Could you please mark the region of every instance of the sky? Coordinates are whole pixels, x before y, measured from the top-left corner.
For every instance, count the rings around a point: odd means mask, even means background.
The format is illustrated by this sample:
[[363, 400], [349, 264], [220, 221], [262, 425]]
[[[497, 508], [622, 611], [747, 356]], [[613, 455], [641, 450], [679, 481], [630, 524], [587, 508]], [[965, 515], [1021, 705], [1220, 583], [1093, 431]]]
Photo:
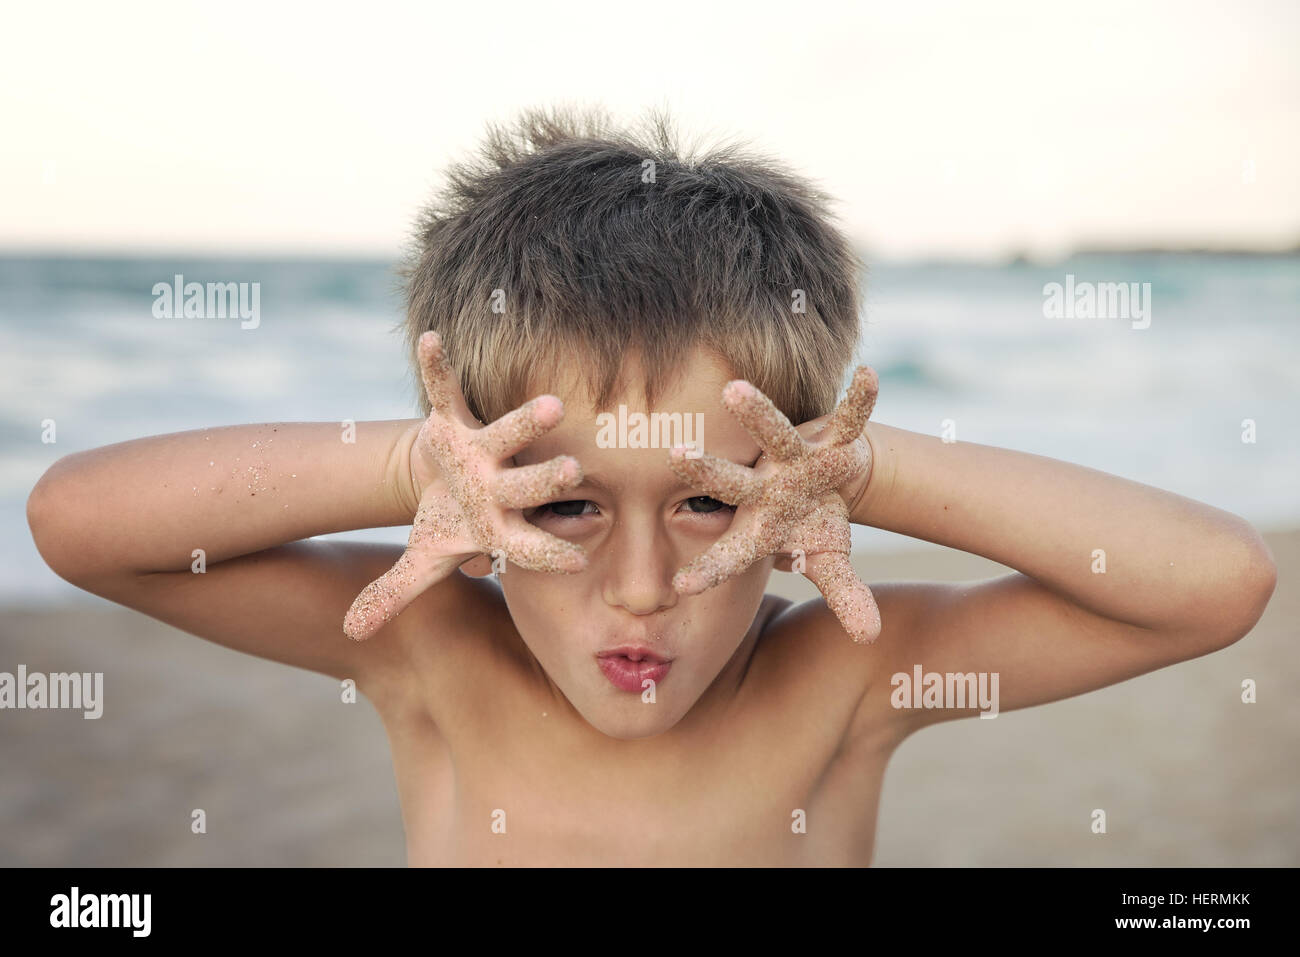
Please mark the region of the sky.
[[1300, 2], [881, 3], [562, 3], [402, 4], [379, 1], [356, 5], [251, 3], [30, 3], [7, 8], [0, 52], [0, 249], [10, 251], [329, 254], [389, 257], [398, 251], [447, 162], [470, 154], [488, 122], [507, 122], [521, 107], [597, 103], [631, 119], [652, 105], [670, 108], [689, 141], [742, 141], [781, 159], [834, 196], [841, 225], [862, 248], [884, 258], [1054, 256], [1080, 245], [1198, 245], [1292, 248], [1300, 238]]

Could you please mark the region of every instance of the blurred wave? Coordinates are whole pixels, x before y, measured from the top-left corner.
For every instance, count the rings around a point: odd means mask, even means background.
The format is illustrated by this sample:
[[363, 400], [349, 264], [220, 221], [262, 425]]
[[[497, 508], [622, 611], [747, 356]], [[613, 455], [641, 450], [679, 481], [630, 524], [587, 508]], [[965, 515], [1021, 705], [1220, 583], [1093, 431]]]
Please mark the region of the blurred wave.
[[[1300, 363], [1300, 257], [1114, 253], [1081, 255], [1057, 264], [878, 263], [868, 269], [860, 361], [872, 364], [882, 379], [876, 419], [934, 435], [951, 419], [959, 440], [1006, 446], [1088, 465], [1229, 509], [1267, 528], [1300, 524], [1295, 476], [1300, 468], [1300, 426], [1296, 421], [1296, 370]], [[415, 414], [415, 388], [395, 327], [402, 315], [401, 292], [391, 263], [378, 261], [34, 257], [0, 256], [0, 532], [9, 544], [0, 558], [0, 600], [54, 598], [80, 594], [46, 570], [30, 541], [23, 510], [26, 494], [48, 465], [65, 453], [136, 437], [235, 422], [398, 418]], [[1044, 316], [1044, 286], [1071, 274], [1079, 281], [1151, 283], [1151, 327], [1135, 330], [1127, 319], [1049, 319]], [[262, 315], [257, 328], [242, 329], [238, 319], [156, 319], [152, 287], [179, 274], [196, 282], [258, 282]], [[896, 536], [855, 528], [859, 547], [897, 546]], [[404, 542], [404, 530], [380, 530], [358, 536]], [[1257, 442], [1241, 442], [1243, 419], [1256, 422]], [[57, 443], [40, 441], [45, 420], [55, 420]]]

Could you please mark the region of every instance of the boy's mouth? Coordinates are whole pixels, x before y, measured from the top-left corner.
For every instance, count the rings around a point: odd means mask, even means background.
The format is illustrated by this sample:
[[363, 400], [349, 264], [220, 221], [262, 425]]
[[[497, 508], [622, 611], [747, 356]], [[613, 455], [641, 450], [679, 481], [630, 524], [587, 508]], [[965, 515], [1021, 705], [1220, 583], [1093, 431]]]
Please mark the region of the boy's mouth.
[[597, 653], [597, 658], [612, 657], [623, 657], [635, 662], [647, 661], [652, 664], [661, 664], [669, 662], [671, 658], [658, 654], [646, 646], [629, 645], [619, 646], [619, 647], [602, 651]]
[[623, 646], [618, 648], [602, 651], [596, 654], [597, 664], [610, 682], [620, 689], [632, 693], [641, 693], [648, 687], [645, 682], [649, 681], [657, 685], [666, 675], [671, 666], [671, 660], [648, 649], [640, 646]]

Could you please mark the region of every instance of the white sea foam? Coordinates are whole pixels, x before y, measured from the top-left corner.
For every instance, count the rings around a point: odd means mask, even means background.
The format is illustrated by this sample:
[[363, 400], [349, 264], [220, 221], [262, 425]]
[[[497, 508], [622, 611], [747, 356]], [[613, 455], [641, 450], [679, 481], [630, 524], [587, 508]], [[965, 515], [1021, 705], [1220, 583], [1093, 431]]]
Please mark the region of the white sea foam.
[[[938, 434], [943, 419], [955, 419], [959, 439], [1009, 447], [1079, 462], [1215, 504], [1267, 527], [1300, 522], [1293, 477], [1300, 471], [1300, 425], [1293, 412], [1300, 355], [1300, 270], [1295, 259], [1138, 257], [1070, 261], [1050, 268], [880, 264], [869, 270], [861, 356], [882, 375], [876, 419], [904, 428]], [[49, 463], [68, 452], [137, 436], [236, 422], [396, 418], [416, 413], [404, 342], [392, 330], [402, 314], [388, 263], [153, 263], [142, 261], [25, 264], [0, 260], [0, 534], [15, 544], [0, 563], [0, 598], [46, 591], [53, 574], [15, 542], [28, 537], [22, 508], [31, 485]], [[176, 273], [262, 283], [262, 317], [255, 331], [224, 323], [161, 323], [150, 315], [151, 286]], [[1145, 331], [1120, 321], [1047, 319], [1042, 310], [1042, 286], [1070, 272], [1080, 280], [1150, 282], [1156, 319]], [[42, 445], [40, 423], [49, 417], [57, 422], [58, 443]], [[1256, 420], [1257, 442], [1241, 443], [1241, 421]]]

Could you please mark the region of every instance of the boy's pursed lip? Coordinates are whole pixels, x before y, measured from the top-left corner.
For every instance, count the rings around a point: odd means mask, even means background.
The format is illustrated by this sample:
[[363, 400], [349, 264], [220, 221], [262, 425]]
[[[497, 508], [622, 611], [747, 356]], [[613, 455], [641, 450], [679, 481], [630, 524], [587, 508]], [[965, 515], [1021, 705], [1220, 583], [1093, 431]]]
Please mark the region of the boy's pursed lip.
[[645, 689], [647, 679], [655, 685], [661, 682], [671, 667], [672, 661], [638, 646], [626, 646], [616, 649], [603, 651], [596, 654], [597, 664], [604, 675], [616, 688], [631, 693], [642, 693]]
[[653, 664], [663, 664], [672, 660], [668, 657], [658, 654], [644, 646], [625, 645], [615, 648], [601, 651], [597, 653], [596, 658], [621, 657], [626, 658], [634, 662], [647, 661]]
[[647, 659], [636, 662], [619, 654], [611, 654], [595, 659], [602, 672], [614, 687], [624, 692], [639, 694], [647, 687], [646, 680], [658, 685], [668, 673], [668, 668], [672, 668], [672, 662], [652, 662]]

